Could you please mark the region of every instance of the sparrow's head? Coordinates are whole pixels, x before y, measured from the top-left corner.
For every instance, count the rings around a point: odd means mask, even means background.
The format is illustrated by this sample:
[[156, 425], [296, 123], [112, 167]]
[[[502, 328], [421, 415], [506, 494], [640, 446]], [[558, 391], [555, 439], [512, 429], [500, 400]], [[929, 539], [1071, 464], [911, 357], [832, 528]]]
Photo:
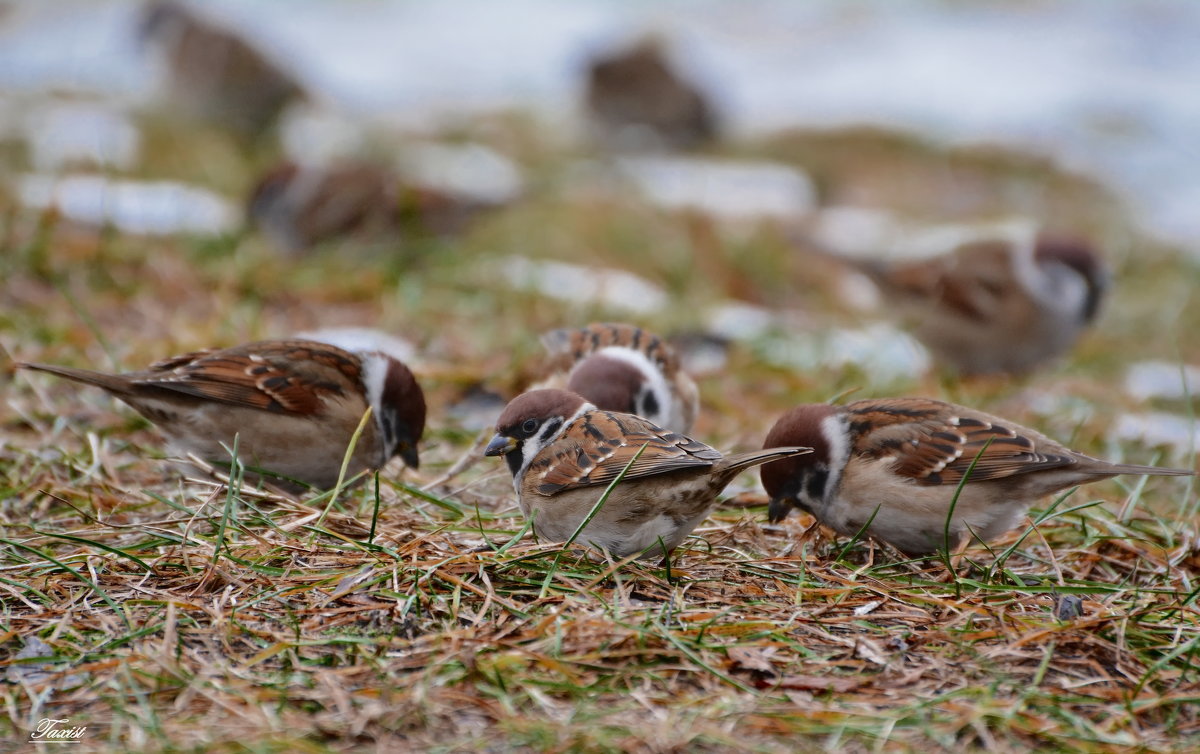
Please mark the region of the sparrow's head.
[[369, 400], [381, 431], [384, 445], [384, 460], [399, 454], [408, 466], [415, 469], [419, 467], [418, 443], [423, 433], [426, 417], [426, 405], [423, 391], [409, 368], [399, 360], [378, 351], [369, 351], [360, 354], [363, 361], [365, 381]]
[[782, 520], [793, 505], [814, 514], [820, 510], [827, 494], [836, 488], [842, 468], [847, 460], [849, 440], [846, 429], [835, 407], [825, 404], [811, 404], [793, 408], [781, 417], [767, 435], [763, 447], [798, 446], [811, 447], [814, 452], [764, 464], [761, 468], [761, 479], [770, 499], [769, 518], [773, 523]]
[[553, 441], [567, 424], [580, 413], [595, 407], [577, 394], [566, 390], [547, 389], [529, 391], [512, 400], [506, 407], [497, 421], [496, 432], [483, 453], [488, 456], [505, 456], [507, 463], [515, 478], [529, 464], [541, 449]]
[[642, 372], [628, 360], [601, 353], [583, 359], [571, 372], [566, 389], [583, 397], [601, 409], [646, 416], [646, 410], [659, 411], [659, 403]]
[[1090, 322], [1097, 313], [1101, 299], [1109, 286], [1109, 275], [1107, 269], [1095, 251], [1091, 244], [1081, 239], [1066, 237], [1042, 236], [1038, 238], [1034, 254], [1035, 261], [1042, 265], [1056, 264], [1076, 272], [1086, 285], [1086, 294], [1081, 313], [1084, 322]]

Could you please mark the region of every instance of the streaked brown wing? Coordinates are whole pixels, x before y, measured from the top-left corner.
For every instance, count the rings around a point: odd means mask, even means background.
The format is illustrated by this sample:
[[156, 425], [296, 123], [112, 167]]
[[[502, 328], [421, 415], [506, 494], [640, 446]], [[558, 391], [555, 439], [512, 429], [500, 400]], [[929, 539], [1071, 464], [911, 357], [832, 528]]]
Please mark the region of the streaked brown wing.
[[583, 328], [554, 330], [543, 335], [542, 341], [550, 356], [549, 368], [556, 370], [569, 370], [574, 364], [601, 349], [612, 346], [626, 347], [641, 352], [654, 363], [670, 378], [678, 369], [678, 359], [669, 345], [658, 336], [639, 327], [623, 323], [593, 323]]
[[[562, 437], [543, 451], [526, 472], [538, 480], [537, 492], [548, 495], [565, 490], [610, 484], [637, 455], [624, 479], [637, 479], [685, 469], [711, 466], [723, 457], [720, 453], [707, 445], [664, 429], [636, 416], [593, 410], [567, 427]], [[644, 444], [645, 450], [638, 454]]]
[[342, 395], [348, 387], [362, 381], [359, 360], [347, 352], [329, 345], [306, 341], [265, 341], [223, 350], [197, 352], [191, 361], [181, 357], [158, 363], [149, 371], [137, 377], [136, 384], [168, 390], [208, 400], [275, 412], [307, 415], [320, 411], [323, 396], [331, 394]]
[[[1039, 448], [1037, 439], [1023, 434], [985, 414], [962, 411], [951, 405], [925, 399], [886, 399], [877, 401], [859, 401], [848, 407], [852, 427], [859, 439], [855, 451], [871, 458], [895, 457], [894, 472], [928, 485], [958, 485], [973, 463], [970, 481], [985, 481], [1071, 465], [1079, 462], [1070, 452], [1058, 447]], [[870, 431], [861, 431], [867, 426], [873, 427]]]

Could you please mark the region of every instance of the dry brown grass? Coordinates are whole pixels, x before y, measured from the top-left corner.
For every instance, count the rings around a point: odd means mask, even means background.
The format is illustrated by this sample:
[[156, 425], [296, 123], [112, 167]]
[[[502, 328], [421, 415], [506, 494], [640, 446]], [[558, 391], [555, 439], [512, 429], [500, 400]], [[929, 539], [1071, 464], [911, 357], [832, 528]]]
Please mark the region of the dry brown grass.
[[[530, 540], [513, 503], [508, 475], [489, 458], [440, 479], [472, 451], [475, 433], [452, 425], [445, 408], [474, 380], [509, 394], [527, 377], [541, 330], [619, 313], [575, 308], [497, 287], [479, 268], [487, 259], [512, 253], [573, 259], [596, 257], [665, 282], [681, 305], [659, 330], [695, 327], [705, 298], [751, 290], [757, 300], [780, 307], [796, 289], [810, 294], [798, 306], [818, 311], [830, 305], [818, 280], [763, 273], [763, 264], [792, 273], [782, 241], [769, 230], [710, 242], [693, 222], [627, 203], [576, 206], [549, 188], [458, 242], [425, 241], [392, 259], [337, 245], [298, 263], [282, 262], [252, 237], [213, 242], [141, 239], [72, 229], [54, 219], [5, 212], [0, 343], [12, 358], [131, 368], [173, 352], [278, 335], [317, 325], [370, 324], [411, 337], [423, 352], [420, 373], [433, 405], [420, 476], [394, 468], [335, 499], [287, 500], [193, 479], [158, 452], [154, 430], [95, 391], [8, 372], [0, 454], [0, 700], [0, 739], [22, 748], [27, 726], [51, 716], [89, 727], [80, 749], [160, 751], [543, 750], [557, 751], [1028, 750], [1193, 750], [1200, 741], [1200, 626], [1196, 494], [1185, 482], [1128, 480], [1093, 486], [1056, 503], [1040, 522], [953, 561], [911, 561], [867, 543], [833, 538], [796, 517], [770, 527], [749, 481], [690, 538], [670, 568], [613, 562]], [[1114, 386], [1130, 353], [1195, 362], [1197, 297], [1179, 259], [1141, 243], [1139, 254], [1118, 254], [1119, 293], [1097, 332], [1069, 363], [1023, 382], [956, 382], [935, 377], [881, 386], [859, 370], [792, 372], [770, 367], [738, 344], [725, 371], [702, 378], [706, 414], [695, 434], [721, 448], [751, 447], [783, 407], [852, 389], [933, 394], [1003, 412], [1100, 454], [1103, 429], [1128, 402]], [[1008, 170], [994, 154], [972, 166], [972, 180], [1040, 181], [1084, 223], [1096, 215], [1097, 189], [1039, 163]], [[941, 153], [888, 138], [859, 151], [843, 175], [831, 156], [819, 165], [825, 184], [869, 180], [862, 154], [876, 154], [880, 196], [907, 161], [935, 173]], [[1027, 398], [1044, 393], [1070, 396], [1091, 406], [1090, 419], [1034, 416]], [[1153, 461], [1153, 450], [1129, 446], [1130, 460]], [[1102, 238], [1125, 238], [1107, 213]], [[548, 171], [554, 155], [522, 156]], [[751, 151], [791, 154], [777, 144]]]

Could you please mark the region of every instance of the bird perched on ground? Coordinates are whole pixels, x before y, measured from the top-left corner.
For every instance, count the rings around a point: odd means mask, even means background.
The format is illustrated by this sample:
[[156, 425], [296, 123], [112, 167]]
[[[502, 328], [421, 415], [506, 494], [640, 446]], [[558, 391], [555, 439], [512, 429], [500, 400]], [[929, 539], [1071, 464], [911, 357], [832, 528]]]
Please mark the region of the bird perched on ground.
[[541, 336], [549, 355], [546, 371], [549, 375], [534, 388], [564, 388], [580, 395], [601, 409], [639, 415], [653, 423], [682, 434], [690, 432], [699, 410], [699, 391], [694, 381], [680, 366], [678, 357], [671, 346], [659, 337], [633, 325], [612, 323], [594, 323], [579, 329], [558, 329]]
[[902, 261], [852, 258], [832, 252], [822, 252], [864, 273], [881, 290], [887, 309], [907, 325], [938, 361], [964, 374], [1023, 373], [1065, 354], [1094, 320], [1109, 282], [1106, 269], [1092, 245], [1083, 240], [1028, 232], [964, 242], [947, 253], [927, 259]]
[[398, 181], [396, 176], [379, 167], [363, 164], [347, 164], [325, 167], [302, 166], [292, 162], [284, 162], [264, 174], [252, 191], [247, 206], [247, 215], [278, 248], [287, 253], [298, 254], [323, 241], [351, 234], [367, 236], [397, 233], [398, 197]]
[[581, 534], [581, 540], [606, 549], [619, 558], [641, 553], [642, 558], [659, 557], [671, 552], [707, 515], [718, 495], [738, 473], [757, 464], [809, 452], [810, 448], [785, 447], [725, 456], [711, 447], [658, 426], [636, 415], [601, 410], [573, 392], [551, 389], [526, 392], [509, 403], [497, 421], [496, 432], [484, 455], [504, 456], [512, 475], [520, 509], [532, 520], [535, 533], [545, 540], [566, 541], [585, 519], [609, 486], [628, 466], [628, 472]]
[[17, 365], [103, 388], [161, 428], [176, 454], [194, 454], [210, 464], [228, 466], [236, 438], [239, 462], [262, 472], [262, 478], [288, 491], [298, 491], [305, 485], [327, 490], [335, 485], [353, 435], [368, 407], [373, 412], [356, 444], [346, 470], [346, 478], [381, 467], [396, 454], [415, 469], [419, 461], [417, 443], [424, 429], [426, 409], [423, 391], [406, 365], [381, 351], [348, 351], [330, 344], [308, 340], [260, 341], [225, 349], [198, 351], [159, 362], [142, 371], [113, 375], [90, 370], [31, 363]]
[[864, 531], [912, 556], [953, 548], [969, 535], [987, 541], [1014, 527], [1033, 501], [1068, 488], [1122, 474], [1183, 476], [1195, 473], [1185, 470], [1110, 463], [1071, 450], [1030, 428], [968, 408], [927, 398], [882, 398], [861, 400], [839, 407], [824, 404], [802, 405], [786, 413], [769, 432], [763, 446], [808, 445], [815, 449], [811, 455], [774, 462], [761, 467], [762, 482], [770, 498], [769, 519], [781, 521], [794, 505], [812, 514], [818, 521], [845, 535]]
[[585, 101], [593, 137], [607, 147], [619, 149], [688, 149], [713, 140], [718, 132], [718, 118], [712, 105], [701, 89], [675, 71], [660, 39], [651, 37], [641, 40], [631, 47], [591, 60], [587, 74]]
[[299, 254], [324, 241], [350, 236], [391, 240], [398, 240], [409, 234], [428, 236], [448, 236], [463, 232], [479, 216], [501, 206], [467, 194], [448, 191], [406, 180], [399, 173], [384, 167], [365, 163], [347, 162], [325, 166], [304, 166], [287, 160], [266, 172], [252, 190], [247, 205], [247, 219], [258, 226], [274, 245], [289, 254]]
[[145, 5], [139, 31], [140, 38], [162, 50], [169, 79], [169, 94], [175, 107], [192, 116], [217, 123], [247, 137], [258, 137], [274, 124], [288, 103], [307, 97], [304, 90], [294, 79], [238, 34], [207, 19], [191, 4], [174, 0], [153, 0]]

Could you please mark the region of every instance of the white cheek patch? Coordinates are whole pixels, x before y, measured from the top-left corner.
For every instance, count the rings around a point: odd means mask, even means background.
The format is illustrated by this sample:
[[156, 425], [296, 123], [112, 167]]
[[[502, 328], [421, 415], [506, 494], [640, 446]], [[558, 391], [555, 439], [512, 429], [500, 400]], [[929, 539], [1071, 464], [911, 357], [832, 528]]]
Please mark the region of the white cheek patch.
[[585, 402], [572, 416], [563, 421], [555, 419], [548, 420], [547, 424], [553, 421], [561, 421], [558, 431], [554, 432], [550, 437], [544, 437], [543, 431], [521, 442], [522, 461], [518, 472], [513, 477], [514, 488], [519, 494], [521, 482], [531, 463], [542, 450], [557, 440], [564, 432], [568, 431], [574, 422], [588, 411], [596, 409], [594, 405]]
[[382, 396], [389, 366], [388, 359], [376, 353], [367, 352], [358, 354], [361, 360], [363, 369], [363, 379], [368, 401], [374, 412], [378, 413], [382, 400]]
[[822, 435], [829, 447], [828, 461], [829, 467], [825, 490], [825, 499], [830, 500], [835, 495], [840, 483], [842, 473], [849, 459], [850, 451], [850, 436], [847, 421], [841, 414], [836, 413], [828, 416], [823, 419], [820, 426]]
[[597, 351], [597, 354], [623, 362], [635, 368], [642, 376], [658, 404], [660, 415], [652, 418], [661, 423], [671, 423], [676, 417], [671, 416], [672, 403], [670, 387], [660, 368], [642, 352], [625, 346], [608, 346]]

